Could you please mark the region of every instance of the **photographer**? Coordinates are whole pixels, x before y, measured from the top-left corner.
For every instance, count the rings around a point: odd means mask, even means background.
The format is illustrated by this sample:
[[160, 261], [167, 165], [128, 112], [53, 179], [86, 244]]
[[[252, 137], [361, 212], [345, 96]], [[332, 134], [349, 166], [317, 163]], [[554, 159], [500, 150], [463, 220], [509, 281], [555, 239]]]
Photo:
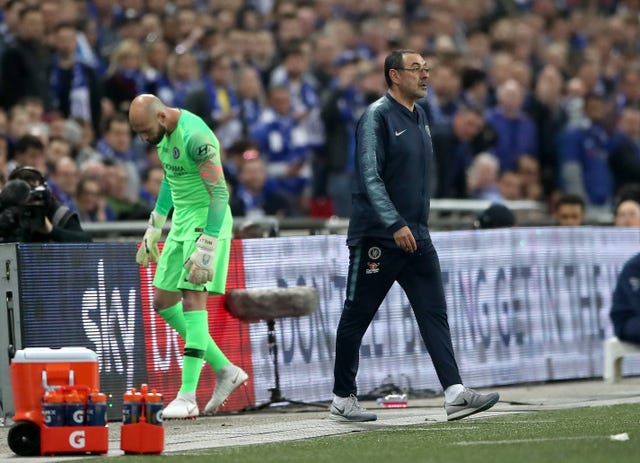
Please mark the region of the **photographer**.
[[13, 171], [9, 177], [9, 181], [0, 194], [0, 220], [3, 224], [0, 228], [0, 242], [57, 242], [61, 243], [78, 242], [92, 242], [91, 236], [81, 229], [78, 215], [54, 199], [46, 184], [44, 177], [38, 170], [32, 167], [19, 167]]

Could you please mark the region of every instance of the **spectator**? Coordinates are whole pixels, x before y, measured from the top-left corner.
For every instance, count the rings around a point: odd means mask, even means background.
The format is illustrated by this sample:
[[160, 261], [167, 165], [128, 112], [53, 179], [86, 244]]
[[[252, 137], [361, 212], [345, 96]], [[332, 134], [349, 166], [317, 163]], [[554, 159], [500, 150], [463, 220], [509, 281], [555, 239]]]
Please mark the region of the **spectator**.
[[106, 201], [113, 211], [118, 220], [141, 220], [149, 216], [152, 209], [138, 199], [137, 195], [131, 196], [127, 193], [128, 175], [128, 170], [126, 166], [120, 163], [113, 162], [107, 165], [106, 180], [107, 178]]
[[563, 78], [559, 70], [549, 64], [539, 74], [535, 87], [534, 95], [528, 110], [537, 128], [538, 145], [540, 150], [539, 155], [539, 172], [543, 193], [547, 198], [555, 191], [559, 189], [559, 176], [557, 172], [559, 164], [558, 137], [568, 120], [567, 112], [562, 103]]
[[310, 75], [314, 78], [317, 83], [319, 88], [329, 88], [336, 74], [336, 61], [341, 51], [337, 39], [324, 32], [315, 36], [313, 42], [313, 61], [309, 68]]
[[120, 42], [111, 54], [109, 66], [104, 84], [104, 95], [111, 104], [113, 110], [123, 113], [127, 112], [131, 102], [136, 95], [143, 93], [147, 90], [147, 83], [145, 75], [142, 68], [142, 50], [140, 45], [131, 39]]
[[199, 67], [196, 55], [190, 52], [185, 52], [180, 54], [176, 53], [171, 54], [169, 58], [168, 67], [169, 84], [170, 90], [166, 88], [161, 88], [167, 100], [167, 104], [183, 106], [188, 96], [192, 90], [198, 86], [200, 75]]
[[640, 203], [632, 199], [624, 199], [616, 207], [614, 213], [614, 225], [618, 227], [640, 227]]
[[304, 130], [293, 115], [291, 103], [291, 96], [288, 88], [284, 86], [275, 86], [269, 90], [269, 105], [252, 131], [251, 137], [258, 146], [261, 154], [265, 156], [268, 176], [275, 179], [279, 187], [294, 197], [298, 210], [309, 210], [305, 204], [308, 200], [307, 190], [310, 183], [310, 173], [309, 144]]
[[146, 63], [145, 76], [147, 83], [147, 87], [155, 92], [164, 101], [170, 101], [173, 97], [173, 92], [168, 74], [168, 64], [170, 53], [169, 45], [164, 39], [156, 37], [153, 41], [147, 43], [144, 50]]
[[227, 149], [236, 141], [242, 137], [242, 124], [239, 116], [241, 108], [236, 92], [233, 86], [234, 76], [231, 59], [229, 53], [219, 53], [211, 56], [206, 63], [206, 73], [198, 85], [194, 86], [186, 96], [185, 105], [186, 109], [201, 117], [215, 132], [222, 146]]
[[581, 196], [569, 193], [561, 194], [554, 205], [554, 217], [555, 221], [558, 226], [580, 226], [584, 224], [585, 214], [585, 201]]
[[238, 178], [241, 166], [245, 159], [257, 156], [259, 154], [255, 143], [249, 139], [244, 138], [235, 142], [226, 152], [226, 156], [223, 160], [223, 167], [225, 179], [227, 186], [233, 194], [238, 185]]
[[253, 127], [259, 120], [266, 103], [266, 96], [260, 76], [257, 70], [250, 66], [242, 66], [237, 72], [237, 91], [239, 103], [239, 113], [238, 117], [242, 127], [242, 137], [246, 138]]
[[[337, 69], [337, 76], [323, 98], [321, 109], [321, 118], [325, 128], [326, 140], [322, 168], [326, 169], [326, 191], [332, 202], [333, 213], [340, 217], [349, 217], [351, 212], [351, 177], [354, 165], [355, 133], [357, 120], [366, 107], [366, 102], [361, 86], [362, 77], [359, 68], [360, 60], [354, 52], [343, 52], [338, 58], [336, 63]], [[316, 180], [321, 177], [317, 173]]]
[[615, 98], [616, 107], [619, 111], [627, 107], [635, 106], [636, 107], [640, 107], [640, 63], [637, 62], [626, 67], [623, 71], [620, 80], [619, 88], [620, 90]]
[[106, 202], [105, 196], [99, 180], [90, 176], [80, 177], [80, 179], [77, 184], [77, 188], [75, 196], [75, 202], [77, 206], [79, 218], [81, 222], [103, 222], [112, 221], [116, 219], [114, 212]]
[[52, 109], [58, 111], [66, 118], [77, 118], [92, 124], [95, 131], [99, 131], [102, 90], [98, 77], [94, 69], [88, 65], [81, 62], [77, 59], [77, 34], [75, 26], [70, 23], [61, 23], [56, 26], [53, 41], [56, 53], [54, 54], [49, 72], [49, 87], [52, 100]]
[[150, 167], [143, 172], [141, 178], [142, 183], [139, 195], [140, 200], [148, 205], [152, 210], [155, 205], [162, 181], [164, 177], [164, 173], [161, 165], [157, 165]]
[[25, 97], [31, 96], [40, 98], [48, 106], [47, 70], [50, 62], [50, 54], [44, 42], [44, 21], [42, 13], [37, 6], [23, 8], [20, 12], [16, 38], [8, 47], [2, 55], [0, 63], [0, 75], [2, 79], [0, 101], [2, 107], [9, 109]]
[[622, 270], [618, 276], [616, 286], [613, 292], [610, 313], [610, 318], [612, 322], [614, 333], [620, 340], [635, 343], [640, 343], [640, 254], [637, 254], [626, 262]]
[[487, 123], [497, 131], [497, 144], [494, 149], [494, 154], [499, 158], [501, 171], [515, 168], [519, 157], [526, 154], [538, 157], [538, 139], [537, 129], [531, 118], [522, 111], [523, 97], [523, 90], [520, 84], [514, 79], [509, 79], [497, 89], [498, 105], [495, 109], [489, 111], [486, 117]]
[[535, 157], [525, 154], [518, 159], [516, 166], [516, 172], [520, 177], [522, 185], [523, 198], [527, 200], [538, 201], [542, 200], [542, 187], [540, 179], [540, 173], [539, 162]]
[[500, 193], [505, 200], [512, 201], [524, 199], [522, 184], [522, 178], [514, 171], [510, 170], [502, 173], [500, 176], [498, 183], [498, 188]]
[[37, 137], [32, 135], [23, 135], [17, 142], [14, 148], [14, 156], [15, 166], [10, 166], [10, 168], [15, 167], [24, 167], [29, 166], [34, 168], [44, 176], [47, 172], [47, 168], [45, 159], [45, 147], [41, 140]]
[[466, 171], [474, 155], [472, 147], [470, 142], [480, 133], [484, 125], [482, 115], [476, 110], [469, 108], [460, 108], [455, 114], [451, 121], [433, 126], [431, 130], [434, 155], [434, 170], [432, 174], [432, 186], [435, 198], [467, 198], [466, 183]]
[[467, 190], [470, 198], [476, 199], [487, 200], [494, 202], [503, 202], [504, 200], [498, 189], [499, 161], [492, 153], [485, 152], [477, 155], [473, 160], [470, 166], [467, 170]]
[[603, 120], [605, 116], [604, 100], [600, 95], [592, 94], [585, 99], [585, 114], [589, 122], [586, 127], [570, 128], [561, 135], [561, 174], [564, 187], [564, 191], [578, 194], [585, 198], [587, 206], [587, 216], [592, 212], [606, 211], [610, 206], [612, 197], [612, 190], [611, 177], [608, 164], [610, 138], [603, 126]]
[[69, 157], [62, 157], [56, 161], [50, 174], [48, 180], [48, 186], [54, 198], [59, 202], [67, 207], [72, 211], [77, 212], [77, 208], [74, 199], [79, 178], [77, 165], [73, 159]]
[[126, 186], [125, 195], [132, 198], [137, 196], [140, 186], [140, 167], [138, 163], [140, 158], [133, 152], [131, 132], [127, 118], [124, 114], [116, 113], [106, 119], [103, 136], [98, 142], [96, 148], [101, 155], [103, 160], [107, 160], [123, 164], [127, 170], [127, 176], [128, 182]]
[[102, 154], [95, 149], [95, 132], [93, 127], [85, 121], [79, 120], [72, 121], [77, 124], [79, 131], [79, 136], [77, 146], [73, 146], [76, 152], [75, 160], [80, 168], [87, 162], [93, 160], [102, 161]]
[[267, 178], [265, 163], [256, 151], [254, 157], [247, 157], [241, 165], [239, 175], [239, 183], [230, 201], [230, 205], [233, 216], [240, 216], [254, 219], [269, 215], [283, 217], [291, 215], [292, 210], [290, 201], [284, 192], [280, 191], [276, 183], [272, 180]]
[[611, 170], [614, 192], [615, 195], [627, 184], [640, 182], [640, 106], [629, 106], [622, 110], [618, 123], [618, 128], [612, 140], [612, 148], [608, 158], [608, 165]]
[[101, 189], [105, 194], [108, 187], [108, 175], [106, 163], [111, 163], [111, 161], [102, 162], [102, 159], [92, 159], [80, 165], [80, 178], [91, 177], [99, 182]]
[[4, 5], [2, 19], [2, 23], [0, 23], [0, 57], [6, 49], [15, 39], [18, 33], [20, 18], [20, 12], [26, 5], [23, 0], [7, 0]]
[[482, 111], [485, 109], [487, 101], [488, 88], [486, 72], [481, 69], [470, 67], [464, 67], [461, 72], [461, 84], [462, 92], [460, 98], [463, 105], [470, 107], [477, 108]]
[[[430, 72], [430, 79], [429, 90], [426, 96], [415, 102], [424, 109], [428, 117], [429, 125], [447, 124], [452, 120], [458, 109], [460, 94], [460, 78], [451, 65], [445, 63], [441, 63]], [[483, 107], [479, 106], [474, 108], [481, 112]]]
[[53, 167], [57, 161], [63, 158], [73, 158], [74, 154], [70, 143], [64, 138], [57, 136], [55, 136], [50, 138], [45, 150], [46, 162], [49, 167]]

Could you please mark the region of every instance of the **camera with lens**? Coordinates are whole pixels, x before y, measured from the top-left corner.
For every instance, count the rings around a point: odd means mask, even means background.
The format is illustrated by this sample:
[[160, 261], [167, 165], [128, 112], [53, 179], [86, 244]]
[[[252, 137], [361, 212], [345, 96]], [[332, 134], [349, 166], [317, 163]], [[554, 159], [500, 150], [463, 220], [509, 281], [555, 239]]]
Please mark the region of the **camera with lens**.
[[0, 193], [0, 242], [29, 242], [34, 233], [45, 225], [46, 214], [52, 200], [49, 190], [44, 185], [33, 188], [26, 182], [18, 179], [8, 181]]
[[91, 242], [91, 236], [82, 229], [78, 215], [67, 206], [57, 201], [48, 186], [44, 177], [37, 169], [29, 166], [16, 168], [10, 175], [8, 182], [0, 192], [0, 242]]
[[21, 205], [21, 213], [20, 220], [23, 227], [30, 232], [34, 232], [45, 225], [46, 212], [50, 206], [52, 199], [50, 192], [46, 186], [39, 186], [32, 189], [31, 190], [25, 204]]

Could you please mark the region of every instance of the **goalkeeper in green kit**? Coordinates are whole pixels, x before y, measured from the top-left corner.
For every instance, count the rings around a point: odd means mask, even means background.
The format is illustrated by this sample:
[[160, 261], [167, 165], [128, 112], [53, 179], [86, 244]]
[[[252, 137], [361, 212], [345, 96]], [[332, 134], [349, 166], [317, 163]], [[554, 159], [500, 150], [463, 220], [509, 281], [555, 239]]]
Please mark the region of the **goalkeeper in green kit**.
[[[216, 375], [216, 385], [211, 399], [204, 408], [206, 413], [214, 412], [236, 388], [247, 381], [248, 375], [240, 368], [232, 364], [218, 347], [209, 334], [206, 304], [209, 293], [224, 295], [228, 268], [232, 233], [232, 218], [228, 202], [229, 195], [223, 173], [218, 140], [202, 119], [185, 110], [165, 106], [155, 95], [146, 94], [135, 97], [130, 106], [129, 119], [132, 129], [147, 143], [156, 145], [165, 174], [150, 221], [135, 260], [146, 268], [151, 260], [158, 263], [153, 283], [154, 287], [153, 309], [185, 340], [181, 387], [176, 397], [163, 411], [163, 417], [168, 419], [193, 418], [199, 415], [195, 392], [204, 360], [211, 365]], [[172, 224], [161, 255], [158, 248], [163, 226], [173, 206]]]

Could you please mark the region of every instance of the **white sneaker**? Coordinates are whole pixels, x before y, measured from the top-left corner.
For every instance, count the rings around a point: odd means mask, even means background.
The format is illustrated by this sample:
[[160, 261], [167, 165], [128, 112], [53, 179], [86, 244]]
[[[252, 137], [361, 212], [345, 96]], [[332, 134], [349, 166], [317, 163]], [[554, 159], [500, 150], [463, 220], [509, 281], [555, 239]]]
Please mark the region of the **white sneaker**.
[[195, 399], [195, 393], [186, 393], [184, 394], [178, 393], [175, 399], [166, 407], [162, 411], [163, 419], [179, 419], [196, 418], [199, 414], [199, 409]]
[[205, 413], [211, 413], [216, 412], [219, 407], [224, 403], [233, 391], [243, 384], [246, 384], [249, 375], [239, 367], [232, 364], [222, 367], [216, 374], [216, 383], [214, 391], [210, 400], [205, 407]]

